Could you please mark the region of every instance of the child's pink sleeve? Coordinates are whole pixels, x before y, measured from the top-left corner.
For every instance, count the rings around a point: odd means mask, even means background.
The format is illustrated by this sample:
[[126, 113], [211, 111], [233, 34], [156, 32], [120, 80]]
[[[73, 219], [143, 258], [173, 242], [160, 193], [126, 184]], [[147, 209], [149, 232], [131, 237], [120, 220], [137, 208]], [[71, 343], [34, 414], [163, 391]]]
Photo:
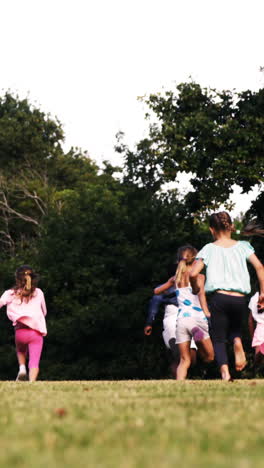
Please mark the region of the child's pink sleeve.
[[7, 303], [11, 302], [12, 298], [9, 296], [11, 296], [11, 292], [12, 291], [8, 290], [4, 292], [0, 298], [0, 308], [6, 305], [7, 305]]
[[44, 295], [42, 291], [41, 290], [42, 295], [41, 300], [41, 308], [44, 316], [48, 315], [47, 314], [47, 309]]

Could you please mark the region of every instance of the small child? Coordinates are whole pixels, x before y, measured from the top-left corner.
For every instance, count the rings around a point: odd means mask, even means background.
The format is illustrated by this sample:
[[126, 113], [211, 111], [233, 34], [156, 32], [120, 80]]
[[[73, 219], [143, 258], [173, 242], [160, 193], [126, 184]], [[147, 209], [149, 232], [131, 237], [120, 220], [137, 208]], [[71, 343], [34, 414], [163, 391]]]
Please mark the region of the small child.
[[39, 372], [39, 363], [43, 345], [43, 338], [47, 333], [45, 317], [47, 313], [44, 295], [41, 289], [37, 288], [37, 276], [29, 265], [23, 265], [17, 269], [15, 274], [16, 284], [10, 289], [5, 291], [0, 299], [0, 307], [7, 305], [7, 317], [12, 321], [15, 328], [15, 337], [16, 349], [19, 366], [19, 371], [16, 380], [19, 381], [27, 380], [26, 362], [27, 352], [29, 352], [29, 379], [31, 382], [36, 380]]
[[[214, 355], [212, 344], [209, 334], [208, 320], [210, 317], [210, 313], [208, 309], [204, 289], [204, 275], [198, 275], [199, 290], [198, 297], [193, 294], [190, 285], [190, 274], [195, 258], [197, 251], [192, 245], [187, 245], [179, 248], [177, 253], [178, 259], [178, 265], [174, 279], [177, 298], [179, 306], [177, 318], [176, 335], [176, 342], [178, 346], [180, 354], [180, 362], [177, 368], [177, 380], [183, 380], [187, 377], [187, 373], [191, 363], [191, 341], [194, 340], [200, 354], [204, 361], [208, 363], [213, 361]], [[156, 289], [155, 293], [161, 293], [168, 288], [168, 282]], [[167, 281], [172, 281], [172, 277], [171, 279]]]
[[177, 309], [178, 305], [174, 282], [174, 278], [170, 278], [167, 283], [168, 287], [163, 294], [159, 294], [155, 292], [158, 288], [158, 287], [154, 289], [154, 294], [150, 300], [148, 306], [148, 312], [145, 326], [144, 331], [146, 335], [150, 335], [152, 331], [152, 325], [159, 310], [161, 305], [174, 305]]
[[[255, 295], [251, 297], [249, 304], [250, 313], [248, 319], [249, 330], [250, 336], [252, 340], [252, 345], [255, 349], [255, 365], [259, 366], [264, 364], [264, 308], [260, 306], [259, 302], [259, 295], [258, 291]], [[256, 328], [254, 327], [256, 323]]]
[[[148, 314], [146, 324], [144, 330], [145, 335], [149, 336], [152, 332], [152, 324], [158, 312], [161, 304], [165, 306], [163, 321], [163, 330], [162, 334], [164, 343], [166, 347], [170, 352], [172, 361], [171, 368], [172, 373], [176, 378], [176, 372], [179, 361], [179, 351], [178, 346], [176, 343], [176, 331], [177, 325], [178, 305], [177, 296], [175, 288], [175, 278], [171, 277], [167, 282], [159, 286], [154, 289], [154, 294], [149, 303]], [[193, 339], [191, 345], [191, 361], [193, 366], [196, 362], [196, 354], [197, 348]], [[163, 293], [159, 293], [160, 288], [162, 289]]]

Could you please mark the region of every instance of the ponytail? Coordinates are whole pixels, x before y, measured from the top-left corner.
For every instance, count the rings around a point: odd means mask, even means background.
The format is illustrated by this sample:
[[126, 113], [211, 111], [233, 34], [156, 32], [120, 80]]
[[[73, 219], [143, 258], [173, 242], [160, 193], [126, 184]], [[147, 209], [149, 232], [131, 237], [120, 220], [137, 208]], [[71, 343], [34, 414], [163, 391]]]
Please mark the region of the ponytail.
[[25, 271], [25, 277], [26, 281], [25, 288], [28, 292], [29, 291], [31, 290], [31, 272], [29, 271]]
[[177, 286], [178, 283], [180, 283], [183, 275], [186, 271], [187, 270], [186, 259], [181, 259], [178, 264], [175, 275], [175, 285]]
[[181, 282], [183, 275], [186, 271], [187, 270], [187, 266], [192, 264], [195, 259], [197, 252], [197, 250], [192, 246], [188, 244], [179, 248], [177, 252], [177, 260], [178, 264], [175, 275], [175, 284], [177, 288], [177, 284]]
[[16, 270], [15, 276], [16, 280], [16, 284], [13, 288], [16, 295], [21, 299], [21, 304], [23, 301], [28, 302], [32, 298], [37, 285], [37, 276], [32, 269], [32, 268], [27, 265], [23, 265]]

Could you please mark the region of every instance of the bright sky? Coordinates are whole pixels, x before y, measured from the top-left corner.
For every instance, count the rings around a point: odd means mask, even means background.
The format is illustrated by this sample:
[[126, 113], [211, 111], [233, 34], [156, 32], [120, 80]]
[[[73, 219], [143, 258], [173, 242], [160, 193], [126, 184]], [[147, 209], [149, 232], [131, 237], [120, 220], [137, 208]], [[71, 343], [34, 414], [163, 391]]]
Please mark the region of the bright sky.
[[[63, 124], [66, 136], [65, 147], [77, 146], [89, 152], [90, 156], [99, 163], [106, 158], [114, 164], [120, 164], [120, 157], [114, 153], [115, 135], [119, 130], [125, 131], [127, 143], [132, 147], [145, 133], [148, 128], [143, 116], [146, 109], [137, 100], [138, 96], [160, 91], [163, 87], [171, 89], [177, 84], [191, 77], [202, 85], [219, 89], [250, 89], [255, 90], [264, 85], [264, 74], [259, 73], [259, 67], [264, 65], [264, 31], [263, 26], [264, 0], [63, 0], [9, 0], [1, 3], [0, 9], [1, 21], [0, 35], [1, 45], [1, 62], [0, 85], [1, 92], [9, 89], [22, 97], [26, 95], [46, 112], [58, 117]], [[243, 210], [249, 203], [249, 197], [234, 196], [237, 203], [236, 212]]]

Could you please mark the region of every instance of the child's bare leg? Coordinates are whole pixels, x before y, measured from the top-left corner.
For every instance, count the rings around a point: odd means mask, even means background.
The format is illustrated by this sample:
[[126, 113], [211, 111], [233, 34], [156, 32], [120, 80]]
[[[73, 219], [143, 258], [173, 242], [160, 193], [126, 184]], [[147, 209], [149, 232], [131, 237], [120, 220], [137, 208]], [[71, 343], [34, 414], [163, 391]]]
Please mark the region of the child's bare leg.
[[262, 368], [264, 364], [264, 356], [261, 351], [261, 347], [260, 346], [256, 346], [255, 349], [255, 355], [254, 364], [256, 368], [256, 370], [260, 370], [260, 368]]
[[247, 363], [245, 353], [243, 347], [242, 342], [240, 337], [235, 337], [233, 342], [233, 346], [235, 358], [235, 366], [237, 371], [242, 371], [246, 365]]
[[27, 352], [22, 352], [17, 350], [17, 357], [19, 365], [19, 370], [18, 374], [16, 378], [16, 381], [23, 381], [27, 380], [26, 361], [27, 356]]
[[191, 365], [192, 367], [196, 365], [197, 357], [197, 353], [196, 349], [192, 348], [190, 349], [191, 359]]
[[197, 348], [198, 346], [198, 351], [204, 362], [209, 363], [213, 361], [214, 359], [214, 351], [212, 343], [210, 338], [206, 338], [208, 339], [199, 340], [201, 341], [196, 342]]
[[176, 380], [177, 376], [177, 372], [178, 362], [174, 361], [172, 362], [170, 367], [173, 378], [175, 378]]
[[39, 368], [30, 368], [29, 371], [29, 379], [31, 382], [36, 381], [38, 376], [39, 370]]
[[231, 377], [229, 370], [229, 366], [226, 364], [224, 364], [220, 366], [220, 371], [222, 380], [224, 380], [228, 381], [232, 378]]
[[180, 353], [180, 362], [177, 368], [177, 380], [184, 380], [186, 379], [188, 370], [191, 364], [190, 342], [190, 341], [178, 344]]
[[21, 353], [23, 352], [17, 351], [17, 357], [19, 365], [25, 365], [26, 363], [27, 352]]

